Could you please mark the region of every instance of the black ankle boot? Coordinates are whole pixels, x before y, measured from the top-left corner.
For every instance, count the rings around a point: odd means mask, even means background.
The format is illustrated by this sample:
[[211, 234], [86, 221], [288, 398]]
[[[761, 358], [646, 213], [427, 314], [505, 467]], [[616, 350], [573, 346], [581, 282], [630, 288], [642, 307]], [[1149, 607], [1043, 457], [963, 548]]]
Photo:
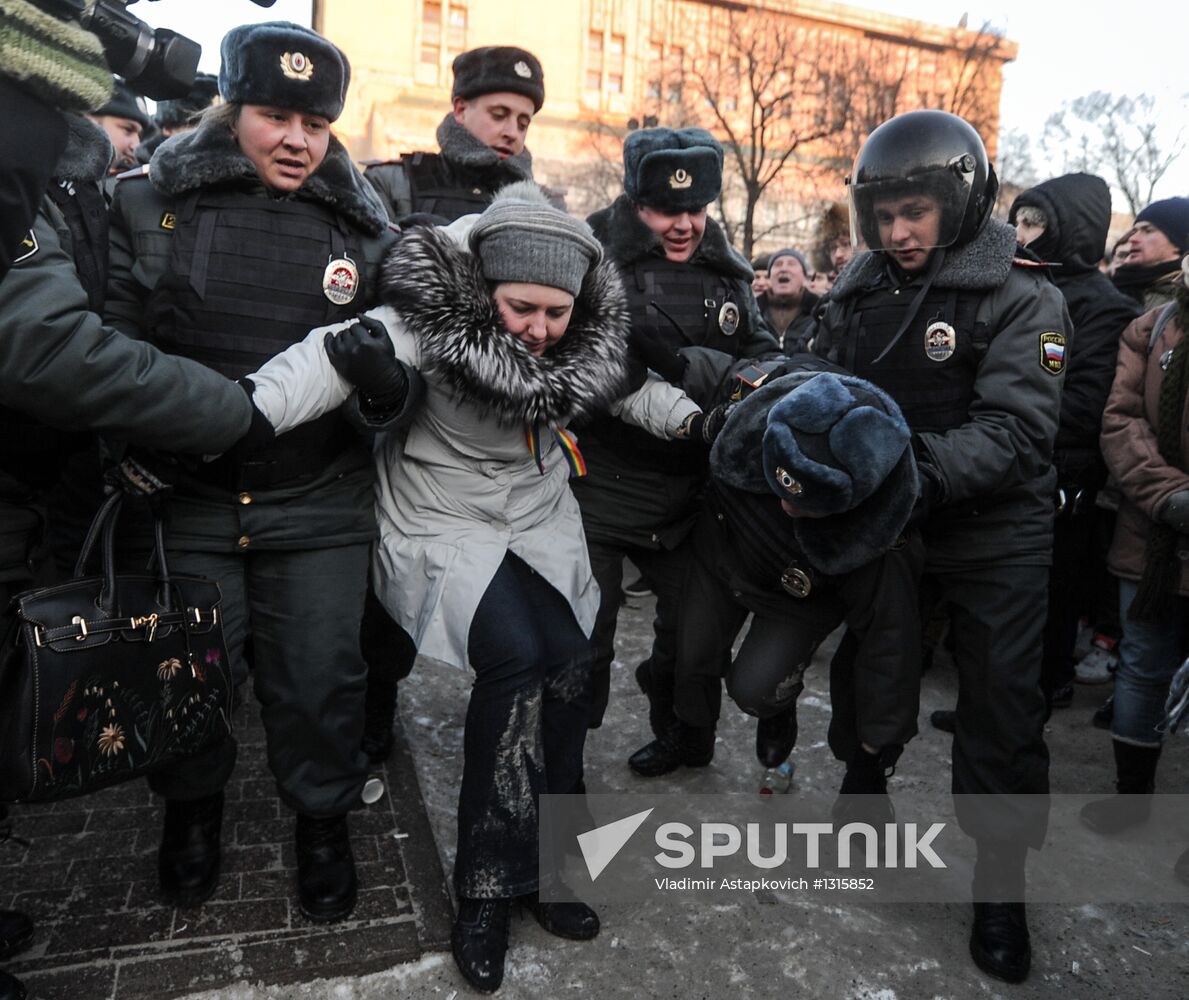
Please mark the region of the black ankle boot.
[[33, 922], [27, 915], [19, 911], [11, 910], [0, 910], [0, 959], [6, 959], [24, 950], [32, 942], [34, 931]]
[[1118, 794], [1105, 799], [1093, 801], [1083, 806], [1079, 814], [1083, 823], [1096, 832], [1103, 834], [1115, 834], [1148, 821], [1154, 790], [1154, 778], [1161, 751], [1160, 747], [1137, 746], [1116, 739], [1112, 741], [1117, 773], [1116, 787]]
[[459, 897], [458, 910], [451, 937], [452, 951], [457, 965], [464, 978], [480, 992], [494, 993], [501, 985], [504, 974], [504, 962], [508, 944], [510, 898], [475, 899]]
[[0, 970], [0, 1000], [26, 1000], [27, 990], [21, 982], [9, 973]]
[[1031, 959], [1030, 937], [1027, 925], [1025, 904], [1021, 902], [977, 902], [973, 903], [974, 917], [970, 942], [970, 953], [977, 967], [989, 975], [1010, 983], [1021, 983], [1029, 974]]
[[567, 901], [542, 902], [537, 891], [517, 897], [517, 902], [532, 915], [543, 928], [550, 933], [563, 938], [580, 941], [593, 939], [599, 933], [600, 923], [597, 913], [588, 905], [577, 900]]
[[766, 768], [777, 768], [788, 758], [795, 746], [798, 734], [798, 726], [795, 700], [788, 708], [766, 718], [759, 719], [756, 728], [756, 754], [761, 765]]
[[671, 726], [662, 736], [646, 745], [630, 756], [628, 763], [633, 772], [642, 777], [654, 777], [669, 773], [681, 766], [696, 767], [706, 767], [713, 758], [715, 738], [715, 727], [697, 727], [678, 722]]
[[866, 823], [882, 831], [883, 825], [895, 822], [895, 810], [887, 791], [887, 780], [881, 753], [870, 754], [861, 745], [855, 752], [848, 764], [837, 798], [832, 808], [832, 817], [836, 825], [854, 822]]
[[210, 796], [194, 800], [166, 800], [162, 838], [158, 854], [158, 869], [161, 895], [167, 903], [180, 907], [194, 907], [211, 897], [216, 887], [221, 867], [221, 830], [224, 796], [222, 791]]
[[352, 911], [355, 905], [358, 886], [346, 815], [318, 819], [299, 813], [296, 826], [296, 848], [298, 868], [298, 896], [301, 912], [313, 922], [331, 922], [345, 919]]
[[678, 721], [674, 711], [674, 698], [672, 678], [667, 681], [653, 677], [651, 669], [651, 660], [645, 660], [636, 667], [635, 675], [638, 685], [649, 701], [649, 716], [650, 728], [658, 739]]

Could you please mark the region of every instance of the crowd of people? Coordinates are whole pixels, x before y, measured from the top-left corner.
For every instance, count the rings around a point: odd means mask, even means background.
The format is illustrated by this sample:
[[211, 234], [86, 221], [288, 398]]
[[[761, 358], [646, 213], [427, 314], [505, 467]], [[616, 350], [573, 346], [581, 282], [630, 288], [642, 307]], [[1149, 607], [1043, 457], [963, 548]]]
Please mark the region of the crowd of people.
[[[657, 595], [652, 652], [635, 670], [652, 730], [626, 764], [643, 779], [687, 768], [690, 790], [713, 757], [723, 691], [756, 722], [756, 758], [776, 768], [794, 751], [802, 676], [826, 635], [847, 628], [830, 666], [830, 748], [845, 767], [834, 819], [893, 819], [887, 778], [915, 734], [930, 622], [944, 620], [958, 676], [958, 705], [933, 722], [954, 732], [952, 781], [961, 829], [977, 843], [969, 953], [980, 970], [1011, 983], [1027, 978], [1032, 955], [1024, 898], [1027, 855], [1045, 842], [1049, 761], [1044, 720], [1071, 701], [1078, 627], [1088, 622], [1116, 680], [1107, 706], [1119, 794], [1086, 805], [1081, 819], [1108, 834], [1147, 820], [1161, 746], [1164, 697], [1188, 644], [1189, 434], [1186, 430], [1189, 198], [1162, 199], [1142, 210], [1106, 265], [1111, 192], [1097, 176], [1066, 174], [1019, 194], [1006, 222], [993, 217], [999, 185], [978, 132], [952, 113], [910, 110], [878, 126], [857, 152], [846, 202], [827, 206], [814, 247], [785, 247], [748, 264], [707, 211], [722, 192], [723, 146], [702, 128], [645, 128], [626, 135], [622, 195], [584, 222], [566, 213], [562, 193], [535, 185], [526, 136], [546, 97], [541, 61], [516, 46], [483, 47], [459, 55], [437, 149], [356, 167], [331, 129], [349, 99], [350, 63], [330, 39], [285, 21], [237, 27], [223, 39], [221, 72], [150, 116], [127, 84], [102, 87], [101, 53], [28, 3], [13, 3], [14, 48], [57, 31], [88, 72], [49, 81], [34, 62], [0, 70], [3, 109], [53, 106], [50, 182], [18, 165], [4, 182], [26, 221], [6, 236], [0, 285], [0, 636], [12, 634], [11, 596], [54, 578], [76, 550], [110, 458], [128, 453], [172, 488], [165, 504], [171, 567], [218, 581], [233, 677], [259, 700], [278, 797], [295, 815], [298, 908], [312, 922], [346, 919], [359, 892], [348, 827], [372, 765], [390, 755], [397, 694], [421, 654], [472, 672], [458, 813], [453, 954], [463, 977], [481, 992], [500, 988], [514, 904], [556, 936], [586, 941], [601, 929], [590, 905], [542, 899], [538, 882], [538, 795], [584, 793], [584, 738], [605, 719], [626, 558]], [[177, 907], [201, 906], [220, 879], [223, 790], [236, 764], [233, 736], [210, 751], [153, 773], [148, 782], [165, 804], [158, 867], [160, 897]], [[0, 959], [26, 947], [35, 932], [24, 914], [0, 911]], [[120, 557], [133, 564], [153, 543], [149, 518], [125, 526]], [[18, 980], [0, 972], [0, 999], [25, 996]]]

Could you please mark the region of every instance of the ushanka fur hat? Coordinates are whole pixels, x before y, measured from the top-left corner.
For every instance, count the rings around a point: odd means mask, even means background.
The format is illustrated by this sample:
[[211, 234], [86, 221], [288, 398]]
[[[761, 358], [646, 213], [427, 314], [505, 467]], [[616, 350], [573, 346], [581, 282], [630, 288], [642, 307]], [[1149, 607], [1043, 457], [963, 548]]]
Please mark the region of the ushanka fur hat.
[[770, 491], [807, 515], [796, 518], [795, 535], [810, 563], [825, 573], [837, 575], [857, 569], [891, 547], [903, 531], [917, 497], [918, 479], [908, 426], [894, 401], [875, 385], [853, 376], [826, 371], [793, 373], [764, 385], [735, 406], [711, 453], [712, 473], [734, 487], [754, 492]]
[[692, 127], [675, 130], [661, 127], [630, 132], [624, 143], [624, 191], [629, 198], [638, 204], [671, 212], [698, 211], [717, 199], [721, 190], [723, 163], [722, 145], [706, 130]]
[[451, 97], [469, 100], [485, 94], [507, 92], [519, 94], [533, 101], [534, 112], [540, 111], [545, 99], [543, 72], [540, 62], [533, 54], [524, 49], [510, 46], [485, 46], [461, 53], [453, 62], [454, 80]]
[[341, 115], [350, 78], [350, 65], [344, 53], [317, 32], [290, 22], [265, 22], [238, 26], [226, 34], [221, 45], [222, 64], [219, 76], [219, 91], [226, 102], [265, 105], [321, 116], [333, 122]]

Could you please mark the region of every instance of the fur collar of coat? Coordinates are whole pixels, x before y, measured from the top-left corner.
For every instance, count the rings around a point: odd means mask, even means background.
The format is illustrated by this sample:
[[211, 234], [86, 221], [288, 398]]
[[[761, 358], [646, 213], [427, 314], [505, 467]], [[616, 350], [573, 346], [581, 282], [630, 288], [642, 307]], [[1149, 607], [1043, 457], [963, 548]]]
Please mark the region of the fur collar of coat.
[[[210, 185], [240, 182], [260, 183], [255, 167], [241, 150], [228, 129], [217, 122], [204, 122], [196, 130], [169, 138], [159, 147], [150, 162], [149, 177], [155, 188], [167, 195], [176, 196]], [[331, 134], [327, 154], [323, 162], [301, 187], [299, 194], [334, 209], [369, 235], [379, 235], [387, 226], [387, 215], [373, 188], [360, 174], [343, 145]]]
[[[660, 237], [649, 229], [639, 218], [636, 207], [627, 195], [620, 195], [611, 205], [589, 216], [588, 221], [595, 235], [603, 245], [608, 256], [621, 265], [631, 265], [649, 255], [663, 255], [663, 245]], [[730, 246], [721, 227], [708, 215], [703, 236], [689, 263], [704, 266], [725, 276], [750, 282], [755, 275], [748, 262]]]
[[65, 117], [67, 125], [67, 137], [65, 146], [56, 164], [53, 176], [55, 180], [75, 182], [98, 182], [105, 177], [114, 153], [111, 143], [103, 129], [82, 115], [68, 113]]
[[448, 113], [438, 127], [436, 136], [442, 156], [453, 165], [467, 172], [490, 178], [501, 185], [521, 180], [531, 180], [533, 175], [532, 156], [526, 148], [514, 156], [503, 159], [456, 121], [452, 113]]
[[390, 250], [381, 270], [381, 295], [420, 343], [423, 372], [440, 378], [459, 398], [494, 414], [504, 424], [523, 422], [560, 426], [598, 411], [619, 395], [623, 383], [629, 319], [621, 284], [613, 266], [605, 262], [589, 272], [580, 291], [565, 335], [541, 357], [536, 357], [505, 328], [477, 258], [441, 230], [419, 226], [405, 233]]
[[[1016, 254], [1017, 238], [1015, 228], [991, 218], [968, 244], [946, 250], [946, 258], [933, 282], [934, 289], [989, 290], [999, 287], [1008, 277]], [[864, 251], [855, 257], [842, 271], [830, 292], [830, 300], [839, 301], [868, 290], [879, 283], [890, 263], [882, 252]]]

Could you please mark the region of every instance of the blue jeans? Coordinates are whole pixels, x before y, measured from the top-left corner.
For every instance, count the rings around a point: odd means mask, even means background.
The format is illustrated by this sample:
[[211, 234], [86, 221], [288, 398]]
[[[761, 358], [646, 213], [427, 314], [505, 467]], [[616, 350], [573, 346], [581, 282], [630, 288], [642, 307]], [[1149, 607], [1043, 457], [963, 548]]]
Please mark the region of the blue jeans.
[[1159, 747], [1164, 737], [1156, 728], [1162, 719], [1171, 679], [1182, 662], [1189, 637], [1189, 598], [1177, 597], [1169, 612], [1156, 622], [1135, 622], [1126, 615], [1138, 589], [1135, 582], [1120, 580], [1119, 584], [1120, 614], [1123, 630], [1119, 646], [1119, 664], [1115, 680], [1112, 734], [1115, 739], [1140, 746]]
[[517, 557], [507, 554], [476, 609], [468, 638], [468, 657], [475, 676], [465, 722], [463, 775], [458, 807], [458, 844], [454, 880], [460, 898], [510, 898], [538, 889], [538, 796], [543, 793], [566, 794], [579, 790], [582, 776], [582, 759], [591, 695], [591, 646], [562, 595]]

